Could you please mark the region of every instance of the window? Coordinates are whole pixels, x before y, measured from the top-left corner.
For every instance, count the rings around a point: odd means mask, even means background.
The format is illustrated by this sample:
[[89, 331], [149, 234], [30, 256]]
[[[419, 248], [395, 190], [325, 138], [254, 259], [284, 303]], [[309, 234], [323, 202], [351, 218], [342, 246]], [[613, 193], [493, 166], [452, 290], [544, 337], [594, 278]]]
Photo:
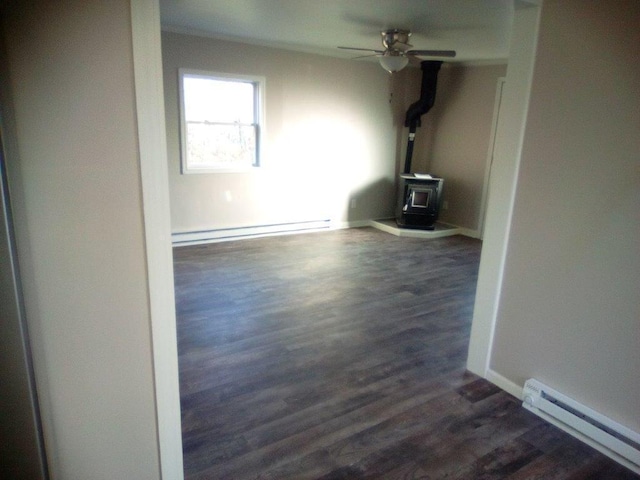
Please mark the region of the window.
[[182, 173], [200, 173], [245, 170], [259, 165], [259, 158], [262, 108], [261, 107], [264, 85], [264, 79], [260, 78], [181, 70], [179, 74], [180, 83], [182, 163]]

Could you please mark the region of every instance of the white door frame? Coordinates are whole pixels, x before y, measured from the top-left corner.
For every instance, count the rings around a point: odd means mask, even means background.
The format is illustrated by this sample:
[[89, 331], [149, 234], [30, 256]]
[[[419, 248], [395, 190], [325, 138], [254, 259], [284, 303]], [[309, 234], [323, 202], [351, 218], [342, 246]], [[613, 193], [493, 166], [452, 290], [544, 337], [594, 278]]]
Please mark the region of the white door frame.
[[[150, 327], [152, 337], [159, 455], [162, 479], [183, 480], [183, 467], [176, 328], [170, 225], [169, 196], [160, 30], [159, 0], [131, 0], [133, 54], [142, 186], [150, 312]], [[529, 12], [524, 20], [518, 20], [519, 8], [516, 9], [511, 49], [521, 48], [519, 61], [514, 70], [524, 67], [521, 77], [525, 77], [518, 87], [505, 86], [505, 101], [514, 103], [518, 123], [516, 132], [510, 131], [505, 140], [516, 148], [502, 166], [501, 171], [493, 175], [493, 187], [508, 196], [503, 200], [493, 199], [487, 204], [486, 217], [492, 224], [491, 235], [495, 241], [489, 250], [486, 240], [483, 249], [467, 365], [470, 370], [483, 376], [487, 376], [497, 308], [517, 177], [518, 164], [535, 55], [539, 7], [535, 7], [535, 20]], [[511, 88], [513, 97], [508, 101], [506, 93]], [[515, 93], [526, 98], [514, 99]]]
[[481, 205], [478, 222], [479, 228], [478, 227], [479, 238], [482, 239], [484, 235], [484, 226], [486, 218], [486, 212], [488, 201], [491, 172], [495, 151], [496, 133], [500, 115], [500, 109], [502, 105], [502, 98], [504, 87], [506, 81], [506, 77], [499, 77], [497, 82], [491, 130], [489, 147], [486, 160], [483, 187], [481, 199]]
[[483, 245], [479, 269], [467, 362], [467, 369], [489, 380], [513, 394], [517, 394], [517, 386], [491, 371], [491, 356], [498, 315], [504, 268], [506, 261], [513, 209], [515, 201], [522, 145], [526, 124], [535, 60], [540, 12], [539, 5], [519, 4], [515, 11], [510, 49], [511, 55], [507, 69], [507, 80], [504, 85], [500, 116], [496, 130], [494, 161], [491, 168], [490, 187], [491, 194], [487, 200], [486, 219], [483, 231]]
[[174, 282], [170, 224], [168, 166], [167, 158], [159, 2], [155, 0], [131, 0], [132, 42], [141, 181], [146, 249], [146, 258], [153, 357], [158, 450], [161, 478], [168, 480], [180, 480], [184, 479], [179, 389]]

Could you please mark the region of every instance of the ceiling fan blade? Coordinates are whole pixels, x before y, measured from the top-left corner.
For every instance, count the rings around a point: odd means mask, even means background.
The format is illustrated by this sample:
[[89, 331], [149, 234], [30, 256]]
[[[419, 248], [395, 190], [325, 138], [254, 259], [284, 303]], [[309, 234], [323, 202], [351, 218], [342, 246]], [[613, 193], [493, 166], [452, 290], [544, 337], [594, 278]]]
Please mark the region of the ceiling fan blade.
[[375, 53], [374, 54], [358, 56], [356, 57], [352, 57], [351, 60], [355, 60], [364, 58], [377, 57], [381, 56], [381, 54]]
[[364, 51], [373, 52], [376, 54], [383, 54], [384, 52], [380, 50], [370, 49], [365, 48], [361, 48], [347, 47], [339, 46], [336, 48], [343, 49], [360, 51]]
[[445, 57], [452, 58], [456, 56], [456, 52], [452, 50], [411, 50], [406, 52], [407, 55], [421, 56], [440, 57]]

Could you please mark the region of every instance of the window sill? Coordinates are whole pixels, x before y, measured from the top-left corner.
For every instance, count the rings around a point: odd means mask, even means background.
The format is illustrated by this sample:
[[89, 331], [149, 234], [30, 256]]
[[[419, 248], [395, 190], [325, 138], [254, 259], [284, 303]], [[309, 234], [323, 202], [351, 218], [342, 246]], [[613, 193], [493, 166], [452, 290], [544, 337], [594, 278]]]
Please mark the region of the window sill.
[[212, 174], [242, 173], [252, 173], [257, 171], [262, 167], [256, 166], [252, 166], [248, 167], [236, 167], [220, 168], [202, 169], [198, 169], [182, 170], [180, 174], [187, 175]]

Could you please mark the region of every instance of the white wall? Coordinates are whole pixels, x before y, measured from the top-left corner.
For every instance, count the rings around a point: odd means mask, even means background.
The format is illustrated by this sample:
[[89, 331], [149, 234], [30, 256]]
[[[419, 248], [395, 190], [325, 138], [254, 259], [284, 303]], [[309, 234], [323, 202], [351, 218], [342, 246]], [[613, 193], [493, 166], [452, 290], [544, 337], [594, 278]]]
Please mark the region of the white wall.
[[130, 4], [126, 1], [79, 1], [31, 2], [3, 20], [16, 118], [18, 153], [9, 163], [27, 315], [31, 335], [38, 388], [40, 396], [47, 452], [53, 478], [68, 479], [159, 478], [159, 459], [155, 411], [149, 312], [134, 96]]
[[[403, 77], [420, 75], [416, 69], [408, 69], [393, 79], [376, 63], [336, 59], [174, 33], [164, 32], [163, 37], [166, 117], [171, 195], [172, 231], [182, 232], [327, 219], [341, 222], [393, 216], [395, 204], [395, 178], [400, 153], [397, 138], [401, 133], [405, 96]], [[251, 173], [180, 174], [180, 158], [177, 72], [180, 67], [200, 70], [266, 76], [266, 139], [262, 166]], [[356, 199], [356, 208], [349, 209], [351, 197]], [[390, 88], [396, 93], [391, 101]]]
[[640, 339], [640, 257], [638, 248], [640, 235], [640, 73], [637, 49], [640, 44], [640, 4], [636, 1], [601, 2], [596, 0], [548, 0], [543, 3], [534, 73], [507, 255], [491, 367], [498, 374], [519, 386], [532, 376], [636, 431], [640, 431], [639, 403]]

